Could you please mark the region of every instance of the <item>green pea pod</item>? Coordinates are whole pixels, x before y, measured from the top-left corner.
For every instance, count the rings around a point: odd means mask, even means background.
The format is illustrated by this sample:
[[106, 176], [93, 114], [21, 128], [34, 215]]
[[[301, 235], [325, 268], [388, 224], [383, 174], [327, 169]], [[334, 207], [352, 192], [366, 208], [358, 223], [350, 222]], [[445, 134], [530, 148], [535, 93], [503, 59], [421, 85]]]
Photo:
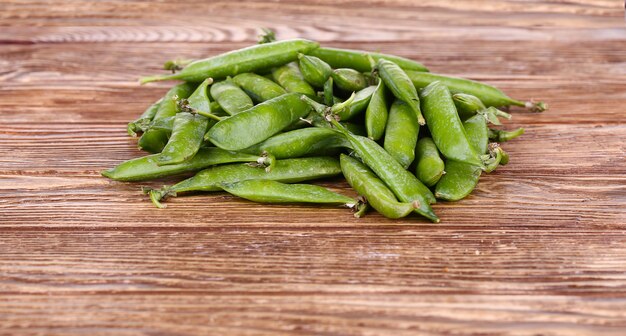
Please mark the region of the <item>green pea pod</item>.
[[273, 69], [272, 73], [274, 81], [284, 88], [288, 92], [295, 92], [305, 94], [311, 96], [315, 96], [316, 93], [312, 86], [304, 79], [298, 68], [297, 64], [293, 62], [274, 69]]
[[150, 198], [157, 207], [164, 207], [158, 202], [167, 196], [175, 196], [179, 193], [197, 191], [219, 191], [224, 183], [229, 183], [246, 180], [257, 179], [273, 180], [288, 183], [292, 183], [334, 176], [339, 175], [341, 171], [338, 160], [332, 157], [311, 157], [307, 158], [302, 158], [281, 160], [277, 160], [273, 168], [268, 172], [262, 169], [257, 168], [244, 164], [236, 164], [222, 165], [208, 168], [199, 172], [194, 176], [178, 183], [172, 186], [166, 186], [158, 190], [145, 189], [144, 192], [148, 193]]
[[524, 134], [525, 131], [524, 128], [518, 128], [518, 129], [511, 131], [498, 130], [494, 129], [489, 129], [489, 138], [497, 142], [504, 142], [509, 141], [518, 137]]
[[141, 114], [139, 118], [131, 122], [127, 126], [127, 131], [130, 136], [136, 137], [138, 132], [144, 132], [146, 126], [152, 121], [158, 110], [159, 106], [163, 99], [161, 98], [152, 104]]
[[273, 99], [286, 93], [285, 89], [271, 80], [259, 75], [252, 73], [244, 73], [238, 75], [233, 78], [233, 81], [243, 89], [252, 99], [254, 101], [258, 103]]
[[209, 140], [218, 147], [229, 150], [240, 150], [249, 147], [265, 140], [273, 135], [278, 133], [299, 119], [307, 115], [310, 110], [309, 105], [299, 99], [300, 94], [296, 93], [289, 93], [278, 97], [257, 105], [250, 109], [223, 120], [219, 122], [210, 129], [207, 134]]
[[[163, 100], [159, 105], [158, 109], [154, 116], [153, 120], [159, 120], [161, 119], [175, 116], [178, 111], [177, 100], [188, 98], [193, 92], [195, 88], [195, 85], [188, 83], [182, 83], [170, 89], [163, 98]], [[151, 153], [158, 153], [164, 148], [168, 141], [168, 133], [161, 130], [148, 130], [143, 133], [138, 142], [138, 147]]]
[[[480, 168], [470, 164], [447, 159], [445, 162], [445, 168], [446, 174], [440, 179], [435, 188], [435, 197], [449, 201], [456, 201], [464, 198], [472, 192], [478, 183], [481, 172]], [[485, 119], [481, 115], [476, 115], [466, 121], [463, 125], [469, 140], [475, 150], [484, 154], [487, 150], [482, 148], [487, 146], [488, 139], [486, 130], [487, 128]], [[497, 151], [495, 156], [484, 168], [485, 171], [491, 171], [499, 164], [500, 158]]]
[[368, 72], [373, 70], [369, 60], [370, 56], [374, 61], [378, 61], [380, 59], [385, 59], [393, 62], [397, 64], [402, 68], [407, 70], [424, 71], [429, 71], [426, 67], [420, 63], [406, 58], [380, 53], [357, 50], [330, 48], [317, 48], [309, 51], [308, 55], [314, 56], [319, 58], [334, 68], [352, 68], [360, 72]]
[[180, 112], [175, 117], [172, 133], [167, 144], [162, 151], [157, 159], [157, 165], [169, 165], [178, 164], [188, 160], [196, 154], [202, 144], [204, 135], [207, 131], [209, 119], [199, 114], [193, 114], [186, 112]]
[[414, 114], [419, 125], [424, 125], [425, 121], [420, 108], [420, 101], [416, 89], [407, 75], [398, 65], [390, 61], [380, 58], [376, 64], [376, 68], [380, 77], [396, 98], [401, 100], [408, 104]]
[[221, 184], [220, 187], [225, 191], [231, 194], [251, 201], [263, 203], [310, 203], [321, 204], [344, 205], [350, 208], [354, 208], [358, 202], [354, 199], [344, 195], [333, 192], [321, 186], [306, 184], [287, 184], [271, 180], [246, 180]]
[[417, 140], [419, 132], [419, 126], [416, 121], [412, 109], [404, 102], [400, 100], [395, 100], [391, 107], [386, 127], [384, 141], [384, 149], [402, 165], [406, 170], [414, 159]]
[[333, 70], [331, 75], [334, 81], [334, 83], [339, 89], [350, 92], [354, 92], [359, 91], [363, 89], [367, 86], [367, 80], [363, 74], [353, 69], [349, 68], [341, 68]]
[[456, 93], [452, 96], [459, 116], [463, 121], [475, 115], [478, 111], [485, 110], [486, 106], [482, 102], [480, 99], [475, 96], [469, 94], [460, 93]]
[[485, 107], [483, 103], [476, 97], [468, 94], [456, 93], [458, 94], [453, 94], [453, 99], [460, 118], [464, 121], [477, 114], [483, 115], [487, 121], [495, 125], [502, 125], [498, 118], [501, 117], [511, 120], [511, 115], [505, 112], [501, 111], [494, 107]]
[[299, 54], [298, 59], [299, 68], [304, 79], [309, 83], [314, 86], [319, 88], [323, 87], [325, 83], [330, 77], [332, 73], [332, 67], [317, 57]]
[[411, 203], [404, 203], [398, 202], [393, 192], [366, 166], [359, 161], [344, 154], [340, 154], [340, 163], [343, 174], [350, 186], [355, 189], [358, 194], [364, 196], [369, 204], [378, 212], [385, 217], [394, 219], [404, 217], [408, 215], [416, 209], [417, 204]]
[[256, 155], [227, 151], [214, 147], [202, 148], [189, 160], [179, 164], [161, 166], [157, 164], [157, 159], [160, 154], [154, 154], [129, 160], [122, 163], [111, 169], [101, 172], [102, 175], [111, 179], [119, 181], [142, 181], [155, 179], [198, 171], [214, 165], [239, 162], [251, 162], [270, 169], [274, 163], [274, 159], [270, 154]]
[[464, 198], [472, 192], [477, 184], [481, 173], [481, 168], [465, 163], [447, 159], [445, 162], [445, 168], [446, 174], [442, 176], [436, 185], [435, 190], [435, 197], [448, 201], [456, 201]]
[[[354, 152], [360, 157], [362, 161], [376, 173], [394, 193], [400, 201], [412, 203], [417, 201], [418, 206], [415, 211], [434, 222], [439, 222], [438, 218], [429, 205], [436, 201], [434, 196], [429, 189], [420, 182], [414, 175], [407, 171], [383, 148], [374, 141], [366, 137], [354, 135], [348, 131], [335, 119], [329, 114], [327, 120], [349, 141]], [[306, 96], [300, 97], [312, 106], [316, 112], [322, 114], [326, 112], [326, 107], [315, 102]]]
[[482, 162], [469, 141], [462, 123], [458, 115], [450, 93], [446, 86], [439, 82], [434, 82], [421, 91], [422, 109], [428, 123], [427, 126], [438, 149], [446, 158], [475, 165], [479, 167], [483, 167]]
[[375, 90], [376, 90], [376, 86], [370, 86], [361, 90], [356, 93], [353, 101], [350, 106], [346, 108], [339, 111], [336, 115], [342, 120], [348, 120], [353, 118], [366, 109]]
[[208, 86], [213, 83], [213, 80], [210, 78], [202, 82], [189, 97], [186, 101], [188, 108], [192, 109], [195, 113], [199, 113], [208, 114], [212, 113], [208, 90]]
[[383, 81], [379, 80], [375, 90], [368, 104], [365, 115], [365, 126], [369, 139], [378, 140], [383, 136], [386, 126], [389, 113], [385, 86]]
[[407, 70], [406, 72], [416, 88], [420, 89], [426, 87], [430, 84], [437, 81], [448, 87], [452, 93], [463, 93], [472, 95], [481, 100], [484, 105], [498, 107], [511, 105], [524, 107], [533, 111], [540, 112], [547, 109], [547, 104], [540, 102], [523, 102], [510, 98], [497, 88], [483, 83], [461, 78], [444, 76], [430, 73], [419, 72]]
[[335, 103], [335, 99], [333, 90], [334, 82], [332, 77], [329, 77], [323, 86], [324, 102], [326, 105], [331, 106]]
[[486, 121], [484, 117], [480, 115], [476, 115], [463, 122], [463, 126], [468, 136], [468, 140], [472, 146], [479, 155], [485, 154], [487, 152], [489, 139], [488, 134], [488, 129]]
[[272, 153], [278, 159], [293, 158], [307, 156], [323, 153], [330, 149], [334, 148], [349, 147], [349, 143], [345, 139], [334, 131], [329, 129], [313, 127], [294, 130], [276, 135], [260, 143], [242, 150], [245, 153], [256, 154], [264, 152]]
[[224, 111], [230, 115], [234, 115], [244, 111], [254, 106], [252, 99], [238, 86], [230, 79], [225, 80], [214, 84], [210, 87], [210, 92], [214, 99]]
[[432, 139], [428, 137], [424, 137], [417, 142], [416, 151], [416, 157], [417, 161], [416, 170], [416, 175], [426, 186], [431, 187], [435, 185], [444, 174], [445, 165], [439, 154], [438, 150]]
[[174, 86], [167, 92], [155, 115], [153, 120], [157, 120], [163, 118], [174, 116], [179, 110], [177, 102], [181, 99], [185, 99], [189, 97], [195, 90], [197, 85], [190, 83], [183, 83]]
[[256, 45], [222, 54], [193, 62], [184, 67], [180, 72], [169, 75], [154, 76], [144, 77], [139, 80], [142, 84], [155, 81], [170, 80], [181, 80], [191, 82], [200, 82], [207, 78], [220, 79], [246, 72], [254, 72], [271, 69], [271, 68], [283, 65], [296, 60], [299, 53], [306, 53], [318, 47], [319, 43], [302, 39], [293, 39]]

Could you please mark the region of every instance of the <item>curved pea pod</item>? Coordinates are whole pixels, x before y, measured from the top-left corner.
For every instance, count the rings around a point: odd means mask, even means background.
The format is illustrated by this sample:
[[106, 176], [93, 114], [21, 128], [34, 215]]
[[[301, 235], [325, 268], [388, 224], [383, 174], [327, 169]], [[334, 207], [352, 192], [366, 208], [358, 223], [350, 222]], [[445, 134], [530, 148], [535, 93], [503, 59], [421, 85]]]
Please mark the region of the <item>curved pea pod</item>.
[[486, 153], [488, 149], [489, 134], [488, 132], [489, 130], [486, 121], [484, 117], [480, 115], [476, 115], [463, 122], [463, 126], [468, 136], [468, 140], [477, 153], [481, 155]]
[[[412, 203], [418, 205], [415, 211], [434, 222], [439, 222], [439, 219], [433, 211], [430, 204], [436, 201], [434, 196], [429, 189], [418, 180], [414, 175], [407, 171], [383, 148], [374, 141], [369, 138], [352, 134], [331, 115], [327, 115], [327, 119], [337, 130], [341, 134], [349, 141], [353, 150], [365, 164], [375, 172], [393, 192], [400, 201]], [[316, 112], [322, 114], [326, 112], [326, 107], [317, 103], [305, 96], [300, 97], [312, 106]]]
[[233, 81], [251, 97], [253, 101], [260, 103], [280, 96], [286, 93], [286, 90], [268, 78], [252, 73], [244, 73], [233, 77]]
[[494, 107], [486, 107], [477, 97], [467, 94], [457, 93], [452, 96], [459, 116], [462, 120], [466, 120], [477, 114], [483, 115], [487, 121], [495, 125], [502, 125], [498, 118], [499, 117], [503, 117], [510, 120], [511, 119], [511, 115], [505, 112], [499, 110]]
[[164, 207], [158, 202], [167, 196], [175, 196], [179, 193], [197, 191], [220, 191], [222, 184], [246, 180], [255, 179], [273, 180], [288, 183], [292, 183], [321, 178], [335, 176], [341, 173], [341, 171], [338, 160], [332, 157], [311, 157], [307, 158], [302, 158], [281, 160], [277, 160], [271, 171], [267, 172], [263, 169], [256, 168], [246, 164], [236, 164], [222, 165], [208, 168], [199, 172], [194, 176], [178, 183], [172, 186], [166, 186], [159, 190], [145, 189], [144, 192], [148, 193], [149, 197], [157, 207]]
[[168, 80], [180, 80], [192, 82], [200, 82], [207, 78], [220, 79], [246, 72], [255, 72], [270, 69], [296, 60], [299, 53], [306, 53], [320, 46], [317, 42], [301, 39], [292, 39], [256, 45], [222, 54], [193, 62], [184, 67], [180, 72], [169, 75], [142, 77], [140, 80], [141, 84], [155, 81]]
[[209, 123], [209, 119], [199, 114], [193, 114], [186, 112], [176, 114], [171, 135], [167, 144], [157, 158], [157, 165], [167, 165], [178, 164], [190, 159], [196, 154], [202, 144], [204, 135], [206, 133]]
[[444, 174], [445, 165], [439, 154], [438, 149], [430, 137], [424, 137], [417, 142], [416, 151], [416, 157], [417, 161], [416, 170], [416, 175], [426, 186], [431, 187], [435, 185]]
[[127, 124], [127, 131], [130, 136], [136, 137], [138, 132], [144, 132], [148, 124], [152, 121], [158, 110], [159, 106], [163, 99], [161, 98], [152, 104], [141, 114], [139, 118]]
[[461, 78], [451, 77], [429, 73], [419, 72], [407, 70], [406, 72], [415, 87], [419, 89], [427, 87], [431, 83], [438, 81], [449, 88], [452, 93], [463, 93], [472, 95], [481, 100], [484, 105], [497, 107], [502, 106], [519, 106], [524, 107], [533, 111], [541, 112], [547, 109], [547, 104], [540, 102], [523, 102], [511, 98], [495, 87], [479, 82]]
[[350, 186], [355, 189], [358, 194], [365, 197], [368, 203], [378, 212], [385, 217], [393, 219], [405, 217], [416, 209], [417, 204], [411, 203], [402, 203], [397, 200], [394, 194], [369, 168], [359, 161], [344, 154], [340, 154], [340, 163], [343, 174]]
[[419, 132], [419, 126], [416, 121], [412, 110], [404, 101], [396, 100], [391, 107], [386, 127], [384, 141], [384, 149], [402, 165], [406, 170], [414, 159], [417, 140]]
[[429, 71], [426, 67], [420, 63], [409, 59], [397, 56], [380, 53], [356, 50], [333, 48], [316, 48], [308, 52], [308, 55], [314, 56], [319, 58], [334, 68], [352, 68], [360, 72], [368, 72], [372, 70], [372, 67], [368, 57], [370, 57], [376, 61], [380, 59], [385, 59], [393, 62], [397, 64], [403, 69], [419, 71]]
[[221, 184], [220, 187], [225, 191], [233, 195], [252, 201], [262, 203], [311, 203], [320, 204], [343, 205], [352, 208], [356, 206], [358, 202], [352, 198], [329, 190], [321, 186], [306, 184], [286, 184], [281, 182], [270, 180], [246, 180]]
[[425, 121], [420, 108], [420, 102], [417, 91], [415, 87], [405, 72], [396, 64], [390, 61], [380, 58], [376, 64], [376, 68], [380, 77], [383, 81], [396, 98], [401, 100], [408, 104], [411, 109], [414, 113], [417, 121], [419, 125], [424, 125]]
[[342, 121], [351, 119], [366, 109], [375, 90], [376, 90], [376, 86], [370, 86], [361, 90], [356, 93], [354, 99], [350, 105], [346, 108], [339, 111], [336, 114]]
[[272, 70], [272, 73], [274, 81], [284, 88], [288, 92], [295, 92], [305, 94], [311, 96], [315, 96], [316, 93], [312, 86], [304, 79], [296, 63], [292, 62]]
[[363, 74], [353, 69], [349, 68], [340, 68], [333, 70], [331, 75], [334, 81], [334, 83], [339, 89], [344, 90], [350, 92], [354, 92], [359, 91], [363, 89], [367, 86], [367, 80]]
[[160, 154], [154, 154], [129, 160], [122, 163], [111, 169], [101, 172], [102, 175], [111, 179], [119, 181], [141, 181], [154, 179], [198, 171], [214, 165], [239, 162], [248, 162], [258, 164], [259, 166], [271, 168], [274, 162], [274, 158], [270, 154], [256, 155], [227, 151], [214, 147], [200, 149], [193, 158], [179, 164], [161, 166], [157, 164], [157, 159]]
[[213, 83], [213, 79], [209, 78], [201, 83], [195, 90], [186, 100], [186, 107], [192, 110], [196, 113], [201, 113], [208, 114], [212, 113], [211, 106], [211, 102], [209, 98], [208, 86]]
[[256, 154], [266, 152], [272, 153], [278, 159], [294, 158], [323, 153], [334, 148], [349, 147], [349, 143], [345, 139], [334, 131], [330, 129], [315, 127], [309, 127], [295, 130], [275, 135], [260, 143], [242, 150], [245, 153]]
[[518, 128], [518, 129], [511, 131], [499, 130], [493, 129], [489, 129], [489, 138], [494, 141], [499, 142], [504, 142], [509, 141], [518, 137], [524, 134], [525, 131], [524, 128]]
[[296, 93], [289, 93], [257, 105], [250, 109], [220, 121], [207, 132], [208, 139], [218, 147], [229, 150], [240, 150], [251, 146], [263, 141], [287, 127], [299, 119], [307, 115], [310, 110], [309, 105], [299, 99], [300, 94]]
[[[445, 168], [446, 174], [440, 179], [435, 188], [435, 197], [449, 201], [456, 201], [464, 198], [472, 192], [478, 183], [481, 173], [481, 169], [477, 166], [448, 159], [445, 162]], [[487, 147], [488, 138], [485, 130], [487, 128], [485, 119], [481, 115], [476, 115], [463, 124], [470, 142], [480, 154], [487, 151], [482, 152], [483, 147]], [[498, 151], [492, 152], [493, 158], [486, 160], [485, 171], [490, 171], [496, 168], [501, 158]]]
[[475, 165], [479, 167], [483, 166], [482, 162], [469, 141], [460, 119], [458, 115], [450, 93], [446, 86], [439, 82], [433, 82], [421, 92], [422, 111], [423, 111], [427, 121], [427, 125], [433, 140], [444, 157], [450, 159]]
[[335, 102], [334, 89], [333, 91], [334, 82], [332, 77], [329, 77], [324, 84], [323, 89], [323, 91], [324, 103], [329, 106], [331, 106], [336, 103]]
[[210, 92], [214, 99], [224, 111], [230, 115], [234, 115], [244, 111], [254, 106], [252, 99], [238, 86], [231, 80], [228, 79], [221, 82], [216, 83], [211, 86]]
[[[177, 99], [184, 99], [189, 97], [193, 92], [195, 88], [195, 85], [188, 83], [182, 83], [170, 89], [163, 98], [163, 100], [159, 105], [159, 107], [154, 116], [153, 121], [175, 116], [178, 111]], [[152, 153], [158, 153], [164, 148], [168, 141], [168, 133], [160, 130], [146, 130], [140, 138], [137, 145], [142, 149]]]
[[330, 65], [318, 58], [318, 57], [299, 54], [298, 57], [298, 63], [300, 71], [304, 79], [309, 83], [314, 86], [319, 88], [323, 87], [325, 83], [330, 77], [332, 73], [332, 69]]
[[374, 140], [378, 140], [384, 135], [389, 113], [385, 86], [383, 81], [379, 80], [375, 90], [371, 97], [365, 113], [365, 125], [367, 136]]
[[448, 201], [456, 201], [464, 198], [472, 192], [477, 184], [481, 173], [481, 168], [465, 163], [447, 159], [445, 163], [445, 168], [446, 174], [441, 177], [435, 188], [435, 197]]

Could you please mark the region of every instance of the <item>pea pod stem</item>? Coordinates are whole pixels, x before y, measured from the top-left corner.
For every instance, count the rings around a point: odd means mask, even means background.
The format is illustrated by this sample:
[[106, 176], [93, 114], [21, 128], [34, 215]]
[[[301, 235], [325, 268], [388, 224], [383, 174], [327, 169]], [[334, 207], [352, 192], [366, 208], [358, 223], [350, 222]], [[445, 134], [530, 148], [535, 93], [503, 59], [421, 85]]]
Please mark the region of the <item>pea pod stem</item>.
[[225, 117], [221, 117], [209, 112], [205, 111], [198, 110], [190, 106], [190, 105], [187, 99], [179, 99], [178, 101], [178, 105], [181, 112], [188, 112], [193, 114], [197, 114], [207, 118], [212, 119], [216, 121], [220, 121], [224, 119], [225, 119]]
[[494, 141], [499, 142], [504, 142], [509, 141], [518, 137], [524, 134], [525, 131], [524, 128], [518, 128], [518, 129], [511, 131], [498, 130], [494, 129], [489, 129], [489, 138]]

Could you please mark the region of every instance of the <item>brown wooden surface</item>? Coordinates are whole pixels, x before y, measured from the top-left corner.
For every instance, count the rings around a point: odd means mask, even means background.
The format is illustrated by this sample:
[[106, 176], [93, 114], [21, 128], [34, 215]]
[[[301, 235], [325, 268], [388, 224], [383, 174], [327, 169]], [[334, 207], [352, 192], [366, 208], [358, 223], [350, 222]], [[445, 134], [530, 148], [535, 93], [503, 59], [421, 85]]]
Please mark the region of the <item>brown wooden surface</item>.
[[[529, 1], [306, 1], [207, 1], [148, 2], [138, 1], [4, 1], [0, 2], [0, 334], [237, 335], [443, 335], [625, 335], [626, 318], [626, 33], [621, 0]], [[393, 221], [374, 214], [358, 220], [347, 211], [328, 208], [256, 205], [220, 193], [172, 199], [167, 210], [156, 210], [139, 191], [138, 185], [113, 182], [100, 177], [98, 171], [142, 154], [125, 132], [125, 124], [166, 91], [171, 82], [139, 87], [137, 77], [158, 72], [163, 61], [174, 57], [197, 58], [253, 44], [259, 27], [273, 27], [281, 38], [301, 37], [316, 39], [327, 45], [387, 52], [420, 60], [436, 71], [494, 83], [514, 97], [546, 100], [552, 108], [544, 114], [517, 113], [508, 127], [525, 126], [528, 134], [503, 146], [511, 155], [511, 164], [483, 178], [474, 194], [462, 202], [434, 206], [443, 221], [435, 225], [416, 217]], [[322, 185], [351, 192], [339, 178]]]

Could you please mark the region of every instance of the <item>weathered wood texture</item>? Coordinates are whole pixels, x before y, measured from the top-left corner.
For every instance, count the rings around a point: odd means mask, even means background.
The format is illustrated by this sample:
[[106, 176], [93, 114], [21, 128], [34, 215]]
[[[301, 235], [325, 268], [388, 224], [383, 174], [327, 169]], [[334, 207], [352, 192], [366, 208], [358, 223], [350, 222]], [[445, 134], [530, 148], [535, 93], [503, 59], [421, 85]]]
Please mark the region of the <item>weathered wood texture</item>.
[[[239, 335], [441, 335], [624, 335], [626, 328], [626, 36], [622, 1], [331, 1], [176, 1], [155, 3], [146, 1], [69, 1], [57, 2], [4, 0], [0, 7], [0, 334]], [[459, 203], [435, 205], [443, 223], [433, 225], [417, 217], [392, 221], [375, 214], [356, 220], [347, 211], [326, 208], [258, 205], [219, 193], [172, 199], [167, 210], [156, 210], [134, 184], [112, 182], [100, 177], [98, 171], [140, 154], [125, 133], [125, 124], [165, 91], [170, 82], [139, 87], [137, 76], [157, 72], [162, 61], [175, 57], [201, 57], [254, 43], [259, 27], [273, 27], [281, 38], [300, 37], [316, 39], [327, 45], [388, 52], [420, 60], [436, 71], [488, 81], [516, 97], [546, 100], [552, 109], [541, 115], [516, 111], [510, 127], [525, 126], [528, 134], [503, 146], [512, 156], [511, 164], [483, 178], [473, 195]], [[348, 186], [339, 179], [320, 183], [350, 193]]]

